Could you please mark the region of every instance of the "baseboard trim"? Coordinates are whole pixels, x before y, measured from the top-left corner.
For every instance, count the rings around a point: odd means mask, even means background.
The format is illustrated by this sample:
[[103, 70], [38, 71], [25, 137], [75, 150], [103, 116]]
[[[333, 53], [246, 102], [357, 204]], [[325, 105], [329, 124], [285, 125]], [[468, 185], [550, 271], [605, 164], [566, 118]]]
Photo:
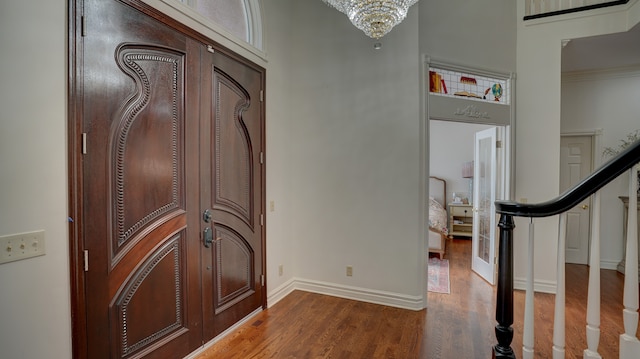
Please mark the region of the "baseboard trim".
[[309, 280], [298, 278], [294, 278], [287, 282], [272, 291], [268, 296], [268, 305], [269, 307], [276, 303], [294, 290], [299, 290], [365, 302], [389, 306], [418, 311], [423, 309], [423, 300], [422, 296], [412, 296], [390, 292], [373, 290], [364, 288], [349, 286], [326, 282]]
[[267, 296], [267, 307], [269, 308], [271, 307], [289, 294], [296, 289], [295, 286], [295, 279], [293, 278], [284, 283], [270, 292]]
[[[553, 281], [544, 281], [538, 280], [534, 282], [534, 291], [555, 294], [556, 292], [557, 282]], [[601, 260], [600, 265], [600, 269], [613, 270], [617, 270], [618, 261], [605, 260]], [[526, 290], [526, 278], [514, 278], [514, 289], [521, 290]]]
[[600, 268], [602, 269], [613, 270], [617, 270], [617, 267], [620, 262], [621, 261], [602, 260], [601, 260], [600, 264]]
[[[540, 292], [554, 294], [556, 294], [557, 282], [553, 281], [549, 281], [536, 280], [534, 283], [534, 292]], [[525, 278], [514, 278], [514, 289], [519, 290], [526, 290], [526, 285], [527, 283]]]

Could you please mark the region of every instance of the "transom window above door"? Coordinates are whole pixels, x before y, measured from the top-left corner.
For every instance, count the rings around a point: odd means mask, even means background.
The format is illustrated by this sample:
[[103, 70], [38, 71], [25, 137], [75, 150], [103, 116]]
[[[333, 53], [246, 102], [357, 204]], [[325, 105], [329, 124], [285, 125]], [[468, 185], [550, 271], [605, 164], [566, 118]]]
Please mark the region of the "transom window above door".
[[238, 38], [245, 41], [261, 51], [262, 49], [261, 12], [259, 0], [173, 0], [187, 5], [197, 13], [213, 23], [222, 27]]

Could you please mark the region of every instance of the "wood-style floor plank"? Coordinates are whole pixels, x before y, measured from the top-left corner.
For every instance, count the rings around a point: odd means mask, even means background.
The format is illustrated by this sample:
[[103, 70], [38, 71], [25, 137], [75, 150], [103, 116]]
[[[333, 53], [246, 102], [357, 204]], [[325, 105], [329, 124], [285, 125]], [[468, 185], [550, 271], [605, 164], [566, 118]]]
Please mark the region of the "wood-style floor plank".
[[[446, 258], [450, 260], [451, 294], [428, 293], [429, 310], [413, 311], [361, 302], [301, 291], [294, 291], [272, 307], [260, 313], [247, 323], [206, 350], [197, 359], [230, 358], [407, 358], [443, 359], [454, 358], [491, 358], [491, 346], [495, 343], [495, 289], [470, 270], [471, 262], [471, 241], [455, 239], [449, 242]], [[588, 266], [567, 265], [566, 358], [580, 358], [586, 345], [585, 332], [585, 319]], [[623, 276], [615, 271], [602, 270], [602, 310], [600, 352], [603, 357], [614, 358], [618, 356], [618, 338], [622, 331], [622, 306]], [[536, 358], [551, 358], [554, 303], [554, 294], [535, 293], [535, 327]], [[522, 357], [522, 325], [524, 305], [524, 292], [515, 291], [513, 347], [517, 357]]]

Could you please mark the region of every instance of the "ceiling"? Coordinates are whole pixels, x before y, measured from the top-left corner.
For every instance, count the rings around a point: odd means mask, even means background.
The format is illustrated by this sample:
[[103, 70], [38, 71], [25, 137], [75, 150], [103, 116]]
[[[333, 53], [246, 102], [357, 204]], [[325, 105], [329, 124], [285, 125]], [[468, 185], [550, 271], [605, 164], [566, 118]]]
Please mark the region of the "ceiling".
[[568, 42], [562, 51], [562, 72], [595, 70], [609, 68], [636, 66], [640, 67], [640, 23], [627, 32], [604, 35], [585, 38], [574, 39]]

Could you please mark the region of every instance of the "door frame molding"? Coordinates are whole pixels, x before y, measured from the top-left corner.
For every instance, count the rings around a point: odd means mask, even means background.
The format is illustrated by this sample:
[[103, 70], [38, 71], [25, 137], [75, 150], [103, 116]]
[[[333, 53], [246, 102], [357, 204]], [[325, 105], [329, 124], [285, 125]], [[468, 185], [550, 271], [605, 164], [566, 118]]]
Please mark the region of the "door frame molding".
[[[499, 72], [492, 69], [486, 69], [434, 58], [423, 52], [421, 56], [420, 77], [420, 104], [421, 108], [420, 133], [420, 216], [425, 219], [428, 214], [427, 197], [429, 192], [428, 185], [428, 179], [430, 175], [429, 153], [430, 149], [430, 121], [435, 120], [484, 124], [496, 126], [501, 126], [505, 128], [503, 146], [504, 150], [504, 177], [500, 179], [503, 186], [502, 192], [507, 199], [515, 197], [516, 151], [516, 122], [515, 110], [517, 98], [516, 93], [516, 72]], [[429, 87], [429, 70], [431, 66], [481, 76], [504, 79], [509, 82], [511, 96], [507, 114], [508, 119], [504, 118], [497, 119], [485, 118], [464, 118], [449, 116], [434, 118], [431, 112], [432, 102]], [[427, 287], [428, 263], [427, 259], [428, 226], [421, 220], [420, 229], [422, 244], [422, 253], [426, 254], [422, 258], [423, 277], [421, 281], [423, 288], [423, 307], [428, 308]], [[472, 100], [459, 100], [471, 104], [477, 103]]]
[[68, 114], [67, 135], [68, 167], [69, 249], [71, 318], [72, 330], [72, 358], [85, 358], [88, 354], [88, 340], [85, 328], [87, 327], [86, 308], [84, 258], [84, 245], [82, 227], [83, 200], [82, 151], [82, 106], [83, 92], [82, 85], [79, 81], [83, 70], [77, 65], [82, 63], [82, 30], [79, 25], [82, 20], [82, 0], [69, 0], [68, 5], [68, 62], [68, 81], [67, 100]]
[[[88, 352], [87, 320], [85, 286], [85, 269], [86, 264], [83, 227], [83, 200], [84, 196], [83, 187], [84, 182], [82, 161], [83, 151], [83, 105], [84, 91], [82, 83], [83, 43], [82, 27], [84, 0], [69, 0], [67, 8], [67, 70], [68, 74], [67, 85], [67, 145], [69, 258], [72, 353], [72, 358], [87, 358]], [[247, 58], [242, 56], [190, 27], [163, 13], [140, 0], [114, 0], [131, 7], [181, 33], [203, 44], [213, 46], [219, 52], [261, 73], [262, 88], [266, 90], [266, 69]], [[262, 272], [265, 277], [264, 289], [261, 294], [262, 309], [267, 308], [266, 249], [266, 219], [261, 227], [262, 257]], [[266, 96], [261, 97], [265, 100], [260, 101], [260, 110], [262, 118], [261, 129], [262, 152], [266, 159]], [[266, 161], [261, 164], [260, 177], [262, 192], [259, 205], [261, 213], [266, 214]]]

